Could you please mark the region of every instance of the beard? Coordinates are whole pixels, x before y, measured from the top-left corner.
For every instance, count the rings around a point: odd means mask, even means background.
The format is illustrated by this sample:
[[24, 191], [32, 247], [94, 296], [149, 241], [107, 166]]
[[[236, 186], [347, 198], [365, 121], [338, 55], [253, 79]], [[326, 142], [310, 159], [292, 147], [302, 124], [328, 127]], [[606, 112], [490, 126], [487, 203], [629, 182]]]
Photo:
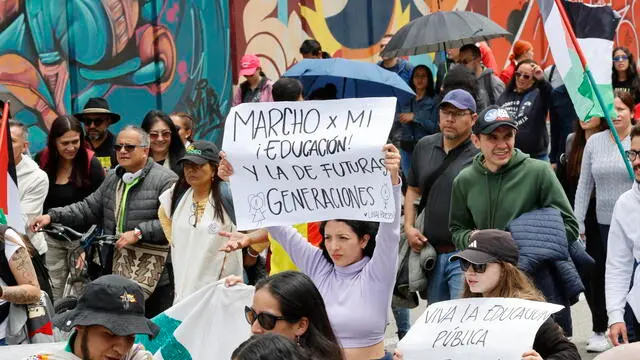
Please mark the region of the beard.
[[92, 141], [96, 141], [104, 139], [105, 135], [106, 135], [106, 131], [104, 132], [87, 132], [87, 137]]

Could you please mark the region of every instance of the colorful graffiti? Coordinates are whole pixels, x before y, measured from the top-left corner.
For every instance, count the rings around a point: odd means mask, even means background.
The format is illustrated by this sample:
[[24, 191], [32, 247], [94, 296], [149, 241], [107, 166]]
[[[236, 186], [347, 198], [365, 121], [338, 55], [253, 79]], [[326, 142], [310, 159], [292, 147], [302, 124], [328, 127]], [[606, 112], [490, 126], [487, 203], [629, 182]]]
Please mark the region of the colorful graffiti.
[[[536, 0], [391, 0], [382, 1], [360, 0], [248, 0], [244, 1], [234, 1], [231, 5], [234, 82], [238, 82], [236, 65], [243, 53], [257, 53], [265, 63], [265, 73], [271, 78], [277, 78], [289, 67], [301, 59], [298, 49], [303, 40], [313, 37], [322, 44], [324, 50], [334, 56], [369, 61], [377, 61], [379, 51], [379, 42], [385, 33], [392, 33], [413, 19], [437, 10], [469, 10], [488, 16], [513, 34], [510, 38], [490, 40], [490, 44], [499, 65], [506, 65], [514, 41], [520, 39], [531, 41], [535, 47], [536, 59], [545, 65], [551, 64], [553, 60], [549, 52]], [[590, 4], [608, 4], [622, 15], [616, 42], [629, 48], [636, 54], [640, 52], [637, 25], [640, 20], [640, 0], [584, 0]], [[424, 56], [415, 61], [430, 63], [432, 57]]]
[[164, 111], [186, 111], [195, 115], [195, 137], [219, 141], [231, 94], [228, 0], [7, 0], [0, 5], [0, 98], [11, 99], [13, 116], [28, 125], [32, 148], [35, 152], [45, 145], [47, 130], [59, 114], [79, 112], [90, 97], [100, 96], [108, 99], [113, 110], [121, 114], [124, 121], [120, 121], [114, 131], [127, 124], [139, 124], [145, 113], [151, 109], [160, 109]]

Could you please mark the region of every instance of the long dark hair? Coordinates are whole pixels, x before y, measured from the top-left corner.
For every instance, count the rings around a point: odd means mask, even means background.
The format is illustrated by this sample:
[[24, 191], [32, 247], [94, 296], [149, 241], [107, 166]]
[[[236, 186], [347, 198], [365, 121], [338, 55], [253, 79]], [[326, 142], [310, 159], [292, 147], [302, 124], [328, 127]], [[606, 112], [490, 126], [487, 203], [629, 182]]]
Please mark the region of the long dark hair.
[[150, 110], [145, 116], [140, 127], [148, 133], [149, 133], [154, 124], [160, 121], [164, 122], [170, 130], [171, 132], [169, 151], [170, 168], [179, 175], [182, 171], [180, 166], [176, 162], [183, 157], [185, 153], [185, 149], [176, 127], [169, 116], [164, 112], [157, 110]]
[[309, 321], [309, 325], [305, 334], [300, 337], [299, 341], [301, 346], [308, 349], [319, 358], [329, 360], [342, 360], [342, 352], [337, 339], [330, 323], [322, 296], [310, 278], [303, 273], [295, 271], [285, 271], [260, 280], [255, 286], [256, 290], [265, 289], [278, 301], [283, 316], [290, 322], [294, 322], [306, 317]]
[[[507, 86], [506, 90], [509, 91], [514, 91], [516, 88], [516, 77], [515, 73], [518, 71], [521, 66], [525, 64], [533, 65], [537, 65], [539, 64], [535, 61], [531, 59], [526, 59], [517, 63], [517, 64], [514, 71], [514, 75], [511, 80]], [[535, 87], [538, 82], [541, 81], [545, 81], [543, 80], [538, 80], [532, 75], [534, 82], [532, 86], [533, 87]]]
[[[582, 159], [587, 140], [585, 129], [584, 131], [580, 125], [581, 121], [577, 116], [574, 125], [574, 136], [571, 145], [571, 149], [567, 156], [566, 170], [567, 172], [567, 179], [570, 185], [576, 186], [580, 176]], [[610, 128], [609, 127], [607, 122], [603, 117], [600, 120], [600, 125], [598, 132], [603, 131]]]
[[[614, 49], [612, 53], [612, 58], [617, 51], [623, 51], [626, 55], [628, 57], [629, 65], [626, 71], [627, 79], [632, 80], [632, 85], [633, 87], [634, 97], [636, 92], [640, 91], [640, 79], [638, 75], [636, 64], [633, 53], [626, 47], [619, 46]], [[612, 82], [618, 81], [618, 73], [615, 67], [615, 64], [612, 64]], [[640, 101], [640, 99], [635, 99], [636, 101]]]
[[252, 335], [250, 338], [239, 345], [232, 354], [232, 360], [311, 360], [312, 358], [308, 356], [306, 351], [302, 348], [298, 346], [292, 341], [282, 335], [271, 333]]
[[425, 95], [425, 97], [431, 97], [435, 96], [435, 86], [432, 72], [430, 68], [425, 65], [416, 65], [413, 70], [411, 76], [409, 85], [415, 93], [416, 89], [413, 80], [417, 70], [422, 69], [426, 70], [427, 78], [427, 85]]
[[[209, 165], [212, 167], [214, 176], [211, 181], [211, 189], [210, 187], [211, 200], [214, 207], [214, 216], [222, 222], [224, 221], [224, 217], [223, 212], [224, 208], [223, 206], [220, 188], [220, 183], [222, 180], [217, 174], [218, 164], [214, 161], [209, 161]], [[184, 194], [190, 187], [183, 172], [180, 172], [178, 180], [175, 185], [172, 198], [170, 213], [173, 214], [180, 200]]]
[[48, 156], [43, 168], [49, 177], [50, 184], [55, 184], [57, 174], [60, 164], [60, 155], [57, 149], [56, 140], [69, 131], [74, 131], [79, 133], [80, 137], [80, 146], [77, 153], [72, 162], [72, 171], [68, 181], [75, 187], [82, 188], [90, 186], [89, 162], [88, 153], [85, 144], [85, 135], [81, 123], [73, 115], [62, 115], [55, 119], [49, 131], [47, 144]]
[[[376, 243], [375, 238], [377, 234], [378, 227], [378, 223], [365, 221], [349, 220], [337, 219], [330, 221], [342, 222], [349, 226], [353, 232], [357, 235], [358, 239], [362, 239], [365, 235], [369, 235], [369, 239], [363, 251], [364, 256], [372, 257], [374, 252]], [[320, 228], [319, 230], [322, 237], [322, 240], [319, 245], [323, 252], [323, 255], [328, 262], [333, 263], [333, 262], [324, 244], [325, 228], [328, 221], [324, 221], [320, 224]]]

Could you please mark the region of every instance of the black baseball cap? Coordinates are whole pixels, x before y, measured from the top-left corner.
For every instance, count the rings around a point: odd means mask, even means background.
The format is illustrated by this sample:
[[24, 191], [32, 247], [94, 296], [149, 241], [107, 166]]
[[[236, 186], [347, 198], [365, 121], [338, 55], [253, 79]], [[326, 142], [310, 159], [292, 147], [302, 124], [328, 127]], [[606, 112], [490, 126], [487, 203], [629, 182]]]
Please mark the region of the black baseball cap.
[[217, 146], [213, 143], [208, 141], [201, 140], [197, 140], [190, 143], [186, 150], [185, 154], [182, 158], [178, 160], [178, 163], [181, 163], [185, 161], [189, 161], [201, 165], [213, 161], [217, 162], [219, 159], [219, 150]]
[[53, 321], [55, 326], [65, 331], [70, 331], [76, 326], [103, 326], [117, 336], [126, 336], [138, 334], [145, 334], [153, 338], [159, 333], [160, 329], [155, 323], [145, 317], [145, 301], [142, 288], [136, 283], [119, 275], [105, 275], [93, 281], [86, 286], [85, 293], [79, 298], [77, 306], [73, 309], [57, 315]]
[[512, 116], [507, 110], [496, 105], [492, 105], [483, 110], [479, 115], [477, 120], [473, 127], [473, 133], [477, 135], [480, 134], [490, 134], [498, 128], [502, 126], [507, 126], [517, 130], [517, 123], [514, 121]]
[[470, 238], [470, 242], [467, 249], [460, 252], [452, 256], [449, 261], [455, 261], [461, 259], [466, 260], [474, 264], [485, 264], [491, 262], [501, 261], [517, 265], [519, 257], [519, 249], [510, 232], [493, 229], [477, 230]]

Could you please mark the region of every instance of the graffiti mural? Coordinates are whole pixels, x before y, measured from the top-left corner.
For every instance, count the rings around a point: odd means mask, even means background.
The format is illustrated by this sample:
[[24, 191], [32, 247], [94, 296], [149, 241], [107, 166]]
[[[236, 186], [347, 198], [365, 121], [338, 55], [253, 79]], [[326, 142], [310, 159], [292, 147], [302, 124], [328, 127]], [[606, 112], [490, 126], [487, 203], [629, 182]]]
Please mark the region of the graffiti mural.
[[191, 112], [195, 117], [195, 137], [219, 141], [231, 94], [229, 22], [228, 0], [6, 0], [0, 6], [0, 98], [11, 99], [13, 117], [28, 125], [33, 152], [45, 146], [47, 130], [59, 114], [80, 112], [88, 98], [99, 96], [107, 98], [113, 111], [120, 113], [123, 119], [112, 132], [128, 124], [139, 124], [147, 111], [154, 109]]
[[[510, 38], [490, 40], [490, 44], [499, 65], [506, 66], [513, 42], [519, 38], [534, 43], [536, 59], [544, 65], [551, 65], [553, 60], [549, 52], [536, 0], [388, 0], [382, 1], [362, 0], [239, 0], [231, 4], [234, 83], [238, 83], [237, 64], [243, 53], [254, 53], [262, 58], [265, 72], [272, 79], [278, 78], [289, 67], [302, 58], [297, 49], [306, 38], [314, 38], [322, 44], [323, 50], [334, 56], [369, 61], [377, 61], [380, 41], [384, 34], [393, 33], [413, 19], [438, 10], [464, 10], [473, 11], [489, 17], [513, 34]], [[608, 4], [622, 16], [616, 40], [617, 43], [628, 47], [637, 55], [640, 50], [637, 24], [640, 20], [640, 0], [584, 0], [589, 4]], [[428, 64], [432, 61], [432, 56], [422, 56], [411, 60]]]

